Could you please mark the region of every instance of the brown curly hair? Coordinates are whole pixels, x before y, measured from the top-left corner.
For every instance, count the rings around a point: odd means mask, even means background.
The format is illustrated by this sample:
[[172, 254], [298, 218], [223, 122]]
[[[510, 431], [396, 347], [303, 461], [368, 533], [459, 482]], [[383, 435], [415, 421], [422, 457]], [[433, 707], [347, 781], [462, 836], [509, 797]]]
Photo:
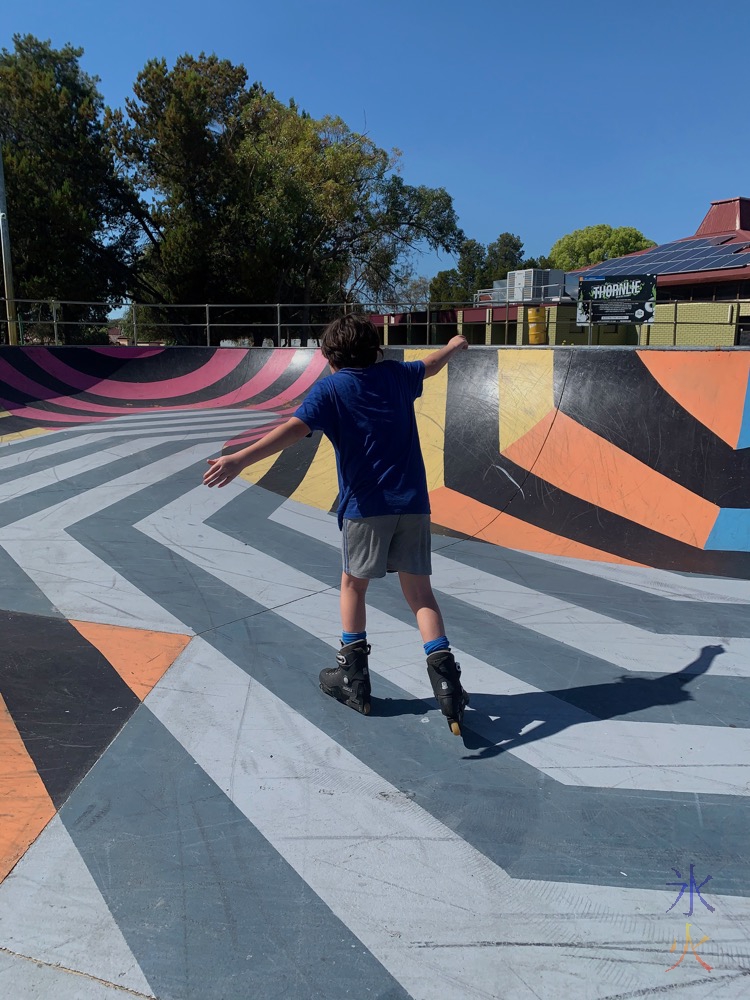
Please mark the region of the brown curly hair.
[[321, 337], [320, 345], [322, 354], [333, 368], [339, 370], [345, 368], [366, 368], [376, 363], [382, 355], [379, 333], [368, 317], [361, 314], [348, 314], [338, 318], [330, 323]]

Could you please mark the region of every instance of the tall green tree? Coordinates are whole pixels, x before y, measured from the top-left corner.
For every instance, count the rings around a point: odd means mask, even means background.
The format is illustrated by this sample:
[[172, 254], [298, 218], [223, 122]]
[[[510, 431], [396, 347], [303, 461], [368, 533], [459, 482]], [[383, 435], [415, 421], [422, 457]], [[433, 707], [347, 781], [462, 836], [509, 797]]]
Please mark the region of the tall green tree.
[[0, 51], [0, 128], [7, 189], [9, 227], [11, 232], [16, 296], [23, 299], [55, 299], [97, 302], [119, 298], [129, 290], [139, 228], [131, 213], [136, 199], [117, 172], [103, 132], [103, 103], [95, 79], [84, 72], [79, 62], [84, 50], [67, 45], [58, 50], [30, 35], [15, 35], [12, 49]]
[[149, 62], [139, 75], [124, 110], [109, 115], [110, 134], [120, 162], [141, 195], [141, 208], [150, 221], [150, 244], [144, 248], [142, 268], [165, 302], [298, 302], [304, 310], [313, 302], [349, 301], [387, 294], [409, 275], [411, 254], [422, 246], [455, 253], [462, 239], [450, 196], [442, 189], [408, 186], [397, 172], [397, 158], [332, 116], [314, 120], [293, 103], [286, 106], [256, 83], [250, 84], [244, 67], [204, 55], [180, 57], [171, 70], [163, 59]]
[[[456, 268], [438, 272], [430, 284], [430, 299], [436, 303], [457, 304], [470, 302], [478, 289], [490, 287], [495, 280], [505, 278], [509, 271], [527, 267], [523, 254], [523, 243], [517, 235], [505, 232], [486, 247], [474, 239], [465, 240], [461, 247]], [[527, 266], [534, 266], [535, 261]]]
[[626, 226], [615, 228], [605, 224], [599, 224], [576, 230], [560, 238], [550, 250], [549, 257], [554, 267], [570, 271], [652, 247], [657, 245], [635, 228]]

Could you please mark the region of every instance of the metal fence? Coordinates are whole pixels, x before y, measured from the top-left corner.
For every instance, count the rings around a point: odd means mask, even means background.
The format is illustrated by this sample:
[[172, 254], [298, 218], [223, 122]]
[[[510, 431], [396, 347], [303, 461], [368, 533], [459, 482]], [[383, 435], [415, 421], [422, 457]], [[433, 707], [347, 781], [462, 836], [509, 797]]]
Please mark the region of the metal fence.
[[[574, 302], [540, 303], [414, 303], [220, 304], [157, 304], [38, 300], [15, 300], [17, 315], [17, 343], [29, 345], [162, 344], [239, 347], [262, 346], [303, 346], [317, 343], [324, 328], [335, 316], [354, 311], [368, 313], [382, 330], [384, 343], [395, 345], [439, 345], [461, 332], [474, 345], [572, 345], [691, 346], [750, 346], [750, 300], [727, 302], [657, 302], [654, 322], [650, 325], [578, 327]], [[4, 299], [0, 300], [0, 343], [11, 343]]]
[[[435, 341], [435, 327], [454, 304], [430, 303], [285, 303], [263, 304], [254, 303], [158, 304], [15, 299], [18, 343], [51, 345], [120, 343], [135, 344], [152, 343], [217, 346], [297, 346], [317, 343], [324, 329], [333, 318], [347, 312], [363, 312], [373, 317], [379, 326], [387, 325], [389, 315], [408, 324], [408, 341], [425, 344]], [[10, 339], [4, 299], [0, 299], [0, 342], [8, 343]]]

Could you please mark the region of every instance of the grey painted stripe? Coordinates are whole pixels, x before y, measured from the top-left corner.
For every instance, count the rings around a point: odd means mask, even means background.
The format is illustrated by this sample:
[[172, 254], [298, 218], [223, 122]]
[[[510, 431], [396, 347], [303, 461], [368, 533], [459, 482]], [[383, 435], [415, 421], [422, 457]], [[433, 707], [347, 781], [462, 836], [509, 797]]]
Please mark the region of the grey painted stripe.
[[65, 617], [10, 555], [2, 547], [0, 542], [0, 607], [5, 610], [52, 617]]
[[62, 819], [126, 940], [159, 1000], [201, 1000], [252, 996], [261, 1000], [283, 997], [312, 1000], [373, 996], [389, 1000], [405, 1000], [408, 995], [331, 912], [160, 723], [143, 705], [59, 812]]
[[153, 994], [127, 991], [116, 985], [109, 985], [54, 966], [45, 965], [24, 955], [5, 952], [0, 949], [0, 989], [5, 997], [15, 1000], [107, 1000], [137, 1000], [153, 998]]
[[[141, 452], [120, 458], [113, 458], [108, 464], [82, 471], [72, 480], [59, 483], [53, 482], [35, 491], [13, 499], [8, 499], [0, 505], [0, 527], [10, 525], [14, 522], [34, 514], [38, 514], [47, 508], [108, 483], [114, 478], [127, 474], [144, 466], [166, 458], [176, 450], [177, 443], [171, 439], [159, 444], [149, 441]], [[195, 436], [190, 436], [187, 440], [194, 440]]]
[[[66, 529], [89, 514], [102, 511], [140, 491], [143, 484], [195, 466], [196, 459], [213, 453], [215, 442], [208, 440], [168, 455], [151, 466], [137, 468], [111, 481], [62, 501], [44, 511], [19, 520], [0, 531], [0, 543], [51, 602], [68, 617], [112, 624], [181, 632], [188, 631], [183, 622], [163, 612], [161, 606], [133, 587], [106, 563], [93, 556]], [[60, 567], [69, 567], [68, 572], [61, 572]]]
[[[99, 453], [105, 443], [105, 438], [125, 442], [129, 440], [142, 440], [145, 435], [165, 441], [204, 437], [207, 431], [216, 435], [217, 440], [221, 438], [229, 439], [237, 435], [239, 430], [246, 428], [247, 420], [236, 426], [223, 420], [216, 422], [183, 422], [179, 424], [162, 425], [145, 428], [130, 428], [126, 430], [110, 430], [105, 434], [89, 434], [61, 439], [56, 436], [55, 442], [28, 449], [21, 455], [9, 456], [0, 460], [0, 483], [27, 475], [30, 469], [50, 468], [60, 464], [60, 455], [67, 452], [66, 458], [72, 459]], [[48, 441], [48, 438], [37, 438], [36, 441]]]
[[[130, 581], [187, 622], [217, 648], [300, 713], [400, 789], [415, 789], [417, 802], [515, 876], [652, 888], [662, 884], [676, 857], [697, 857], [708, 866], [717, 892], [750, 895], [750, 866], [743, 860], [750, 810], [748, 800], [716, 795], [684, 795], [565, 787], [505, 752], [487, 754], [501, 736], [502, 724], [494, 723], [491, 738], [467, 731], [467, 754], [459, 756], [435, 711], [387, 678], [379, 680], [375, 708], [377, 718], [366, 720], [324, 698], [317, 689], [317, 671], [331, 664], [331, 647], [253, 602], [173, 552], [167, 560], [154, 560], [153, 544], [123, 523], [134, 500], [141, 515], [163, 506], [168, 488], [178, 497], [183, 490], [176, 479], [143, 491], [126, 504], [69, 529], [92, 550], [111, 562]], [[252, 531], [258, 528], [249, 498], [256, 504], [264, 491], [254, 489], [238, 501], [237, 518]], [[481, 637], [481, 623], [467, 622], [467, 631], [495, 657], [503, 657], [495, 634]], [[722, 837], [706, 838], [704, 823], [709, 815]], [[414, 726], [414, 716], [436, 719], [438, 725]], [[627, 857], [626, 877], [619, 874], [622, 855]], [[265, 496], [268, 505], [277, 505], [279, 498]], [[324, 558], [331, 566], [331, 552], [323, 547]], [[270, 525], [263, 527], [264, 542], [268, 539]], [[583, 828], [587, 849], [580, 851]], [[234, 621], [212, 631], [212, 624]]]
[[[0, 947], [48, 966], [58, 966], [142, 995], [151, 996], [152, 991], [96, 885], [59, 817], [55, 816], [0, 886]], [[69, 974], [60, 978], [60, 992], [41, 993], [42, 997], [69, 997], [79, 979]], [[18, 988], [23, 981], [23, 967], [17, 967], [8, 976], [14, 987], [2, 993], [7, 998], [26, 997]]]
[[[627, 892], [625, 901], [574, 888], [533, 883], [522, 886], [436, 820], [400, 790], [386, 781], [198, 638], [177, 661], [167, 681], [150, 694], [147, 704], [289, 863], [412, 995], [420, 1000], [466, 1000], [494, 995], [502, 981], [502, 996], [536, 996], [546, 977], [533, 950], [513, 945], [533, 939], [540, 920], [546, 921], [549, 946], [574, 928], [575, 940], [588, 949], [599, 981], [609, 978], [606, 969], [614, 938], [625, 938], [628, 918], [637, 912], [661, 920], [661, 892]], [[556, 995], [565, 996], [578, 984], [580, 958], [562, 953], [556, 967]], [[479, 959], [468, 960], [491, 926], [493, 938], [507, 942], [509, 947], [484, 949]], [[643, 945], [631, 958], [648, 964], [648, 949]], [[742, 939], [733, 927], [732, 939]]]
[[707, 576], [643, 567], [596, 562], [540, 553], [536, 553], [536, 558], [595, 577], [600, 580], [609, 581], [649, 594], [656, 594], [672, 601], [702, 602], [717, 603], [725, 602], [746, 605], [750, 602], [747, 580]]
[[[572, 601], [579, 606], [655, 633], [731, 635], [737, 637], [750, 637], [750, 618], [745, 608], [738, 603], [723, 603], [706, 598], [690, 600], [684, 594], [677, 599], [664, 582], [659, 589], [645, 591], [628, 586], [621, 582], [593, 575], [583, 570], [581, 560], [566, 560], [564, 564], [528, 553], [504, 549], [474, 541], [460, 541], [440, 550], [449, 558], [515, 583], [519, 583], [551, 596]], [[750, 602], [750, 582], [730, 581], [733, 585], [742, 583]], [[713, 585], [712, 578], [701, 578], [708, 593]], [[680, 586], [675, 578], [674, 587]]]
[[[651, 673], [680, 670], [697, 658], [703, 649], [721, 647], [722, 655], [711, 664], [714, 673], [750, 679], [750, 639], [739, 638], [723, 633], [716, 635], [682, 635], [656, 634], [579, 606], [576, 602], [542, 594], [528, 586], [501, 578], [473, 566], [470, 570], [438, 553], [433, 553], [433, 587], [442, 593], [484, 610], [504, 622], [508, 621], [630, 671]], [[319, 538], [336, 549], [340, 543], [338, 528], [328, 514], [288, 500], [270, 517], [303, 535], [313, 530]]]
[[[725, 677], [712, 673], [718, 657], [711, 658], [709, 672], [691, 682], [682, 693], [676, 684], [673, 694], [647, 682], [666, 676], [656, 670], [641, 678], [633, 677], [626, 689], [621, 682], [622, 669], [606, 660], [575, 649], [509, 621], [493, 622], [485, 611], [444, 594], [439, 597], [450, 634], [461, 648], [540, 689], [553, 688], [555, 695], [602, 718], [629, 717], [640, 720], [697, 725], [724, 725], [747, 726], [750, 715], [750, 685], [745, 678]], [[208, 519], [207, 523], [247, 545], [254, 544], [281, 561], [313, 568], [314, 575], [333, 587], [339, 581], [333, 555], [326, 558], [324, 536], [329, 536], [332, 525], [320, 527], [317, 513], [306, 511], [303, 524], [311, 526], [307, 535], [275, 529], [275, 521], [283, 521], [282, 510], [289, 507], [289, 501], [277, 503], [255, 487], [252, 495], [240, 496]], [[396, 582], [389, 579], [370, 588], [367, 603], [410, 625], [413, 620]], [[705, 665], [707, 656], [694, 656], [696, 674]], [[488, 706], [488, 714], [499, 715], [501, 706]], [[261, 533], [256, 526], [262, 516], [268, 518]]]
[[[618, 721], [601, 722], [585, 712], [561, 705], [556, 699], [453, 648], [476, 688], [495, 694], [509, 688], [540, 712], [504, 742], [504, 749], [527, 760], [564, 783], [641, 788], [666, 791], [720, 792], [750, 796], [743, 761], [750, 761], [750, 730], [722, 727], [679, 727]], [[317, 579], [267, 555], [255, 547], [240, 545], [202, 522], [231, 497], [232, 488], [241, 492], [242, 485], [232, 484], [220, 491], [197, 488], [135, 526], [152, 538], [166, 545], [268, 609], [301, 625], [313, 635], [338, 646], [338, 595]], [[415, 627], [398, 624], [389, 616], [371, 611], [367, 619], [376, 632], [390, 637], [389, 649], [377, 652], [369, 664], [374, 674], [399, 668], [402, 685], [419, 698], [431, 692], [423, 670], [415, 670], [412, 650], [422, 643]], [[670, 686], [673, 676], [647, 686], [660, 699], [676, 700], [684, 696], [681, 683], [675, 693]], [[443, 586], [450, 582], [449, 570], [442, 566]], [[532, 723], [540, 725], [539, 733], [527, 735]], [[563, 720], [552, 723], [549, 717], [563, 714]], [[290, 513], [281, 507], [274, 517]]]
[[[613, 717], [668, 723], [747, 726], [750, 715], [750, 681], [708, 673], [681, 689], [676, 684], [673, 693], [647, 682], [665, 676], [662, 672], [631, 680], [626, 687], [621, 682], [623, 670], [607, 661], [530, 632], [520, 625], [505, 621], [500, 626], [494, 616], [447, 595], [441, 595], [440, 602], [450, 635], [457, 646], [540, 689], [553, 689], [555, 696], [599, 718]], [[336, 587], [339, 581], [338, 562], [326, 549], [315, 512], [311, 512], [309, 533], [304, 537], [279, 528], [271, 516], [288, 502], [255, 487], [247, 501], [240, 496], [211, 516], [206, 523], [245, 544], [256, 545], [268, 554], [290, 565], [302, 565], [329, 586]], [[395, 580], [390, 579], [369, 588], [368, 604], [409, 625], [413, 620]], [[485, 707], [489, 715], [500, 715], [500, 705], [488, 702]], [[262, 518], [267, 518], [261, 533], [256, 526]]]

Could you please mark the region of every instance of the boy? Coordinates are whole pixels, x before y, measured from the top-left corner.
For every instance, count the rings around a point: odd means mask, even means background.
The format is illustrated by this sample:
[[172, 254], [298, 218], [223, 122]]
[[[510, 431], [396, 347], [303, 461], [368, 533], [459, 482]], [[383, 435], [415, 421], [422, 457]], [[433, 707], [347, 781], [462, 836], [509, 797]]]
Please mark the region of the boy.
[[428, 675], [435, 695], [452, 732], [458, 736], [468, 696], [460, 684], [460, 668], [452, 655], [441, 614], [430, 585], [431, 563], [430, 510], [425, 471], [417, 430], [413, 401], [422, 394], [423, 380], [439, 373], [453, 354], [469, 346], [461, 335], [420, 362], [379, 361], [382, 351], [377, 330], [365, 316], [346, 315], [330, 323], [321, 338], [321, 350], [333, 373], [315, 384], [293, 417], [250, 446], [232, 455], [210, 460], [203, 482], [209, 487], [226, 485], [249, 465], [286, 448], [318, 429], [332, 441], [336, 454], [339, 483], [338, 523], [342, 533], [343, 568], [340, 599], [342, 637], [337, 667], [324, 669], [319, 676], [322, 691], [365, 715], [370, 713], [370, 689], [365, 598], [369, 581], [398, 571], [402, 591], [417, 621], [427, 658]]

